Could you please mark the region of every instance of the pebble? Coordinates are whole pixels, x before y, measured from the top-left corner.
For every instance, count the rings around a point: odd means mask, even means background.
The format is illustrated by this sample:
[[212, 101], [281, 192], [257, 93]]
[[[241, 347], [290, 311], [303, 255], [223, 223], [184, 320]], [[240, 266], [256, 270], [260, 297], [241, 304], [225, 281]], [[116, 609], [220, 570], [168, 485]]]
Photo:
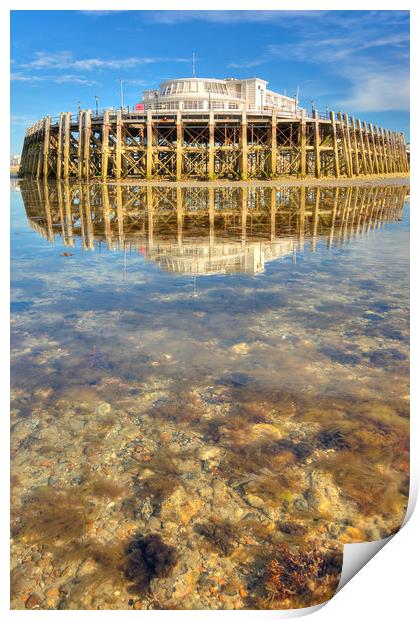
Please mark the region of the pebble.
[[53, 587], [46, 590], [45, 594], [47, 598], [51, 599], [55, 599], [58, 598], [59, 594], [59, 590], [57, 587]]
[[41, 600], [39, 596], [35, 594], [31, 594], [27, 599], [25, 603], [25, 607], [28, 609], [36, 609], [40, 607]]
[[266, 503], [261, 497], [251, 494], [247, 494], [244, 498], [247, 503], [251, 506], [255, 508], [262, 508], [264, 507]]

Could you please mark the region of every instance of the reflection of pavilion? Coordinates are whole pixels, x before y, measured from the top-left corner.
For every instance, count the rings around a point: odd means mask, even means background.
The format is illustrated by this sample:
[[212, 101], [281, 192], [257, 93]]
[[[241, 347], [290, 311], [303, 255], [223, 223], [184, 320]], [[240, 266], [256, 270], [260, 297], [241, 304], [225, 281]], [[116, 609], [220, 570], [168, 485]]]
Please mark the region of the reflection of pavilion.
[[74, 247], [76, 237], [81, 239], [82, 248], [93, 250], [96, 246], [142, 253], [147, 260], [155, 262], [164, 270], [180, 274], [197, 275], [240, 272], [249, 273], [263, 272], [266, 262], [303, 250], [308, 239], [313, 249], [319, 238], [324, 238], [329, 245], [343, 243], [401, 217], [407, 187], [396, 186], [316, 188], [294, 187], [171, 186], [80, 185], [60, 182], [48, 183], [25, 181], [21, 185], [28, 221], [35, 230], [51, 242], [59, 235], [67, 246]]
[[226, 273], [241, 272], [253, 274], [264, 271], [265, 262], [287, 255], [293, 254], [296, 242], [292, 239], [284, 239], [271, 242], [262, 242], [252, 241], [243, 243], [215, 242], [211, 243], [191, 241], [184, 243], [180, 246], [174, 243], [166, 242], [160, 242], [146, 254], [148, 259], [156, 262], [163, 270], [188, 275], [208, 275], [220, 273]]

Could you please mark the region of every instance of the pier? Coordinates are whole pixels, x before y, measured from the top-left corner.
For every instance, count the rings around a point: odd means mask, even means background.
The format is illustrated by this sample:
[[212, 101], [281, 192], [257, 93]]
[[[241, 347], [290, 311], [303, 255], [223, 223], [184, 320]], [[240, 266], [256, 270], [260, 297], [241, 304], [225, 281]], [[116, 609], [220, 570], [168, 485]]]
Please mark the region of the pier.
[[409, 173], [409, 163], [404, 135], [359, 120], [342, 113], [322, 115], [315, 110], [309, 115], [304, 109], [297, 115], [280, 115], [275, 111], [184, 111], [151, 110], [130, 112], [125, 110], [104, 110], [93, 114], [91, 110], [81, 110], [76, 116], [67, 111], [56, 118], [47, 116], [28, 129], [25, 136], [19, 173], [21, 177], [91, 180], [124, 179], [141, 180], [166, 179], [178, 181], [183, 179], [208, 180], [227, 179], [234, 180], [291, 178], [354, 178], [368, 176], [404, 175]]

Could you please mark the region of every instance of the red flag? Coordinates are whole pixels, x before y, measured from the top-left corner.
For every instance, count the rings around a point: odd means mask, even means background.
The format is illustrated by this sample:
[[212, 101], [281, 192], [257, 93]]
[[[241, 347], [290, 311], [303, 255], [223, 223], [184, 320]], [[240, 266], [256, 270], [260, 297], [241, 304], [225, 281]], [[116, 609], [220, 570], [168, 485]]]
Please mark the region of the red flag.
[[144, 110], [144, 104], [138, 103], [135, 105], [135, 109], [140, 111]]

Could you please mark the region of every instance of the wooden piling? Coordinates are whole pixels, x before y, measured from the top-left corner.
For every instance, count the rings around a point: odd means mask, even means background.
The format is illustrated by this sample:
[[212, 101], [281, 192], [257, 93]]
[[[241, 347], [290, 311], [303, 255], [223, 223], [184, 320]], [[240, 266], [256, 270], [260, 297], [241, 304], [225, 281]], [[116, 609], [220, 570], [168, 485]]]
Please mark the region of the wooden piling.
[[[364, 134], [362, 128], [361, 122], [358, 118], [357, 123], [357, 129], [359, 136], [360, 151], [362, 168], [363, 168], [363, 175], [369, 174], [365, 144]], [[360, 165], [359, 167], [359, 173], [360, 171]]]
[[63, 175], [66, 180], [69, 176], [70, 154], [71, 127], [71, 113], [67, 112], [64, 117], [64, 136], [63, 159]]
[[378, 173], [380, 172], [376, 142], [376, 137], [374, 129], [372, 124], [369, 124], [369, 129], [371, 140], [372, 147], [373, 161], [373, 171], [374, 173]]
[[330, 120], [332, 132], [333, 144], [334, 169], [334, 173], [336, 178], [340, 178], [340, 166], [338, 149], [337, 136], [335, 114], [332, 110], [330, 113]]
[[314, 122], [313, 120], [314, 130], [314, 145], [315, 167], [315, 174], [316, 178], [321, 178], [321, 167], [320, 144], [320, 138], [319, 119], [317, 110], [313, 110], [313, 114]]
[[146, 137], [147, 141], [146, 152], [146, 178], [151, 180], [153, 173], [153, 136], [152, 115], [152, 111], [148, 109], [147, 113], [146, 128]]
[[122, 111], [118, 109], [117, 113], [116, 128], [116, 134], [115, 157], [115, 175], [117, 179], [121, 179], [122, 161]]
[[300, 155], [300, 162], [299, 175], [302, 179], [306, 177], [307, 166], [306, 149], [307, 144], [306, 127], [306, 111], [302, 110], [299, 129], [300, 129], [299, 143]]
[[91, 129], [91, 109], [85, 111], [84, 134], [84, 140], [83, 171], [83, 175], [85, 179], [89, 179], [90, 175], [90, 151]]
[[[48, 177], [49, 167], [49, 159], [50, 137], [50, 132], [51, 120], [49, 116], [46, 116], [44, 124], [44, 138], [43, 142], [42, 163], [42, 175], [45, 179]], [[38, 179], [41, 173], [40, 165], [38, 165], [37, 170], [37, 177]]]
[[214, 112], [212, 109], [209, 113], [209, 133], [208, 156], [208, 179], [213, 181], [215, 173], [215, 133]]
[[241, 164], [240, 168], [241, 172], [241, 180], [247, 180], [248, 176], [248, 148], [247, 125], [247, 114], [245, 110], [242, 112], [241, 125], [240, 142]]
[[359, 155], [360, 151], [358, 145], [355, 122], [354, 117], [350, 117], [350, 133], [353, 152], [353, 170], [354, 174], [358, 176], [360, 174], [360, 170]]
[[101, 177], [104, 182], [108, 176], [109, 147], [109, 132], [110, 128], [109, 123], [109, 111], [105, 109], [103, 116], [102, 128], [101, 139]]
[[177, 181], [181, 180], [182, 176], [183, 158], [183, 126], [182, 122], [181, 111], [178, 110], [176, 120], [176, 179]]
[[269, 173], [272, 178], [276, 176], [277, 170], [277, 116], [276, 111], [273, 110], [272, 115], [270, 132], [269, 136], [270, 142], [270, 160]]
[[346, 113], [344, 116], [344, 124], [346, 140], [347, 150], [348, 154], [349, 168], [349, 177], [352, 178], [353, 176], [353, 152], [350, 134], [349, 119], [348, 115]]
[[377, 136], [377, 141], [378, 159], [379, 169], [382, 175], [385, 172], [384, 157], [383, 147], [382, 142], [380, 129], [379, 127], [375, 125], [374, 127], [376, 138]]
[[341, 142], [341, 153], [344, 160], [346, 173], [347, 177], [351, 177], [351, 171], [349, 159], [349, 154], [347, 145], [347, 141], [345, 128], [344, 123], [342, 112], [338, 112], [338, 119], [340, 124]]
[[84, 118], [84, 111], [79, 109], [78, 126], [78, 137], [77, 160], [77, 166], [78, 174], [77, 172], [78, 179], [81, 179], [83, 174], [83, 138], [84, 130], [83, 132]]
[[58, 129], [57, 142], [56, 168], [56, 175], [57, 179], [61, 179], [62, 167], [62, 149], [63, 127], [63, 120], [64, 114], [60, 113]]

